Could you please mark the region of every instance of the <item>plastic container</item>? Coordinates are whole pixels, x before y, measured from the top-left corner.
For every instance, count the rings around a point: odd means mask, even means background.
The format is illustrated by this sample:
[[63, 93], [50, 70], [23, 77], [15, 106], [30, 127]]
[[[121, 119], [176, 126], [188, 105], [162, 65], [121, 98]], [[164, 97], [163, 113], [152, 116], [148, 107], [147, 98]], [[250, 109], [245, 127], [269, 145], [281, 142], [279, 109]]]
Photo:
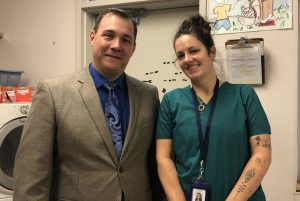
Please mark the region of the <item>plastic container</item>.
[[22, 71], [14, 71], [0, 70], [0, 86], [18, 86], [22, 73], [25, 73]]

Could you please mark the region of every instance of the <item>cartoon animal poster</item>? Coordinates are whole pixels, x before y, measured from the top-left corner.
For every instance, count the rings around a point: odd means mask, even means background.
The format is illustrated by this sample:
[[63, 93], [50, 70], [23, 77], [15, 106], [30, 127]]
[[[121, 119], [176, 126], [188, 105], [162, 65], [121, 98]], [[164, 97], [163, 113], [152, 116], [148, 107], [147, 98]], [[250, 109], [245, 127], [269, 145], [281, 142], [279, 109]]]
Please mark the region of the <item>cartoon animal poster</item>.
[[232, 33], [245, 32], [266, 30], [277, 29], [286, 29], [292, 27], [292, 0], [208, 0], [208, 18], [212, 25], [212, 34], [219, 34]]

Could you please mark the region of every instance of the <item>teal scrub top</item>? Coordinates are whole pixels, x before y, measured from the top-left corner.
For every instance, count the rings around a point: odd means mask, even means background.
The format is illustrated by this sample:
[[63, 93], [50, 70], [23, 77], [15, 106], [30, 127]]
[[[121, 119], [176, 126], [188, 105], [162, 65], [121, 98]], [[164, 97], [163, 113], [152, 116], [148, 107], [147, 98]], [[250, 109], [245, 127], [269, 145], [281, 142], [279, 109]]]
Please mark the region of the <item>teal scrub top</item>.
[[[211, 191], [210, 196], [210, 201], [224, 201], [227, 197], [236, 183], [250, 157], [250, 150], [249, 137], [261, 134], [271, 134], [269, 122], [258, 97], [252, 87], [245, 85], [232, 84], [225, 82], [219, 87], [215, 111], [213, 116], [210, 133], [207, 156], [206, 156], [204, 177], [206, 182], [210, 184]], [[187, 199], [190, 200], [191, 190], [190, 184], [192, 180], [197, 178], [199, 174], [200, 164], [200, 149], [197, 128], [196, 115], [193, 102], [192, 90], [189, 86], [184, 88], [176, 89], [165, 94], [162, 100], [158, 117], [156, 136], [157, 139], [172, 139], [174, 161], [179, 179]], [[201, 112], [202, 132], [205, 136], [205, 128], [212, 100], [205, 106], [205, 110]], [[265, 201], [265, 196], [261, 186], [257, 190], [248, 201]]]

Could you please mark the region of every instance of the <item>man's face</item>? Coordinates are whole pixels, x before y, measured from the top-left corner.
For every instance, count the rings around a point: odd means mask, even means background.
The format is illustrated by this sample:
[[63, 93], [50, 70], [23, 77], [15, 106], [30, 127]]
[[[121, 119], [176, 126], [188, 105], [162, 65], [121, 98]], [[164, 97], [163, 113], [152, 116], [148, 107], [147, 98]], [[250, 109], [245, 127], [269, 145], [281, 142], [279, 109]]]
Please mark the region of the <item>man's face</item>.
[[135, 49], [134, 32], [134, 27], [130, 19], [125, 19], [119, 16], [112, 13], [107, 13], [102, 19], [99, 25], [96, 34], [93, 30], [90, 34], [90, 41], [92, 49], [93, 55], [93, 62], [95, 69], [99, 72], [110, 81], [112, 81], [119, 77], [124, 71]]

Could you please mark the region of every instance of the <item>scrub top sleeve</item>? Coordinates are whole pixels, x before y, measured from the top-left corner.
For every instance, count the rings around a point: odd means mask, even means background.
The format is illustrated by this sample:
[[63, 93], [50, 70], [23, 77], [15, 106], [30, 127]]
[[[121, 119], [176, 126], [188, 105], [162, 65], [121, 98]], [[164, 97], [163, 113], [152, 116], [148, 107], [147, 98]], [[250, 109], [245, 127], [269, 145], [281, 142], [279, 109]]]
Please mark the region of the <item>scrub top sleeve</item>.
[[243, 86], [241, 92], [243, 104], [244, 104], [247, 117], [247, 125], [249, 136], [253, 136], [259, 134], [271, 134], [271, 131], [268, 119], [257, 95], [253, 88], [249, 86]]
[[171, 139], [172, 137], [172, 131], [173, 127], [172, 120], [172, 113], [170, 107], [170, 99], [169, 99], [167, 94], [165, 94], [161, 102], [159, 110], [156, 128], [156, 138], [159, 139]]

